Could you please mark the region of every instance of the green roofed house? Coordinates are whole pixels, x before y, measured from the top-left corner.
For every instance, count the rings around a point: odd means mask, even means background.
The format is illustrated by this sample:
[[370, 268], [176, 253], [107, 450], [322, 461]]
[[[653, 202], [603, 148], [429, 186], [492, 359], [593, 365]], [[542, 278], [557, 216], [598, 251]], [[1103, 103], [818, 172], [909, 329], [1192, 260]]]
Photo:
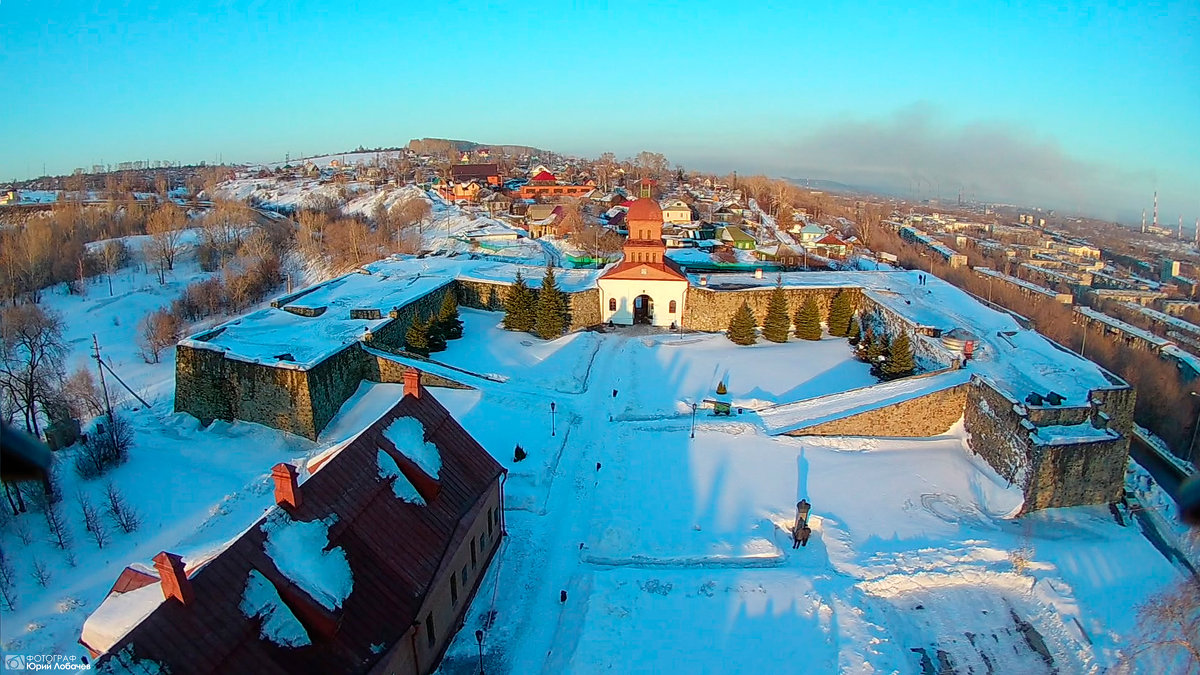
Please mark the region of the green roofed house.
[[728, 226], [723, 229], [720, 237], [721, 241], [738, 249], [747, 250], [754, 250], [757, 245], [756, 240], [750, 235], [740, 228], [735, 226]]

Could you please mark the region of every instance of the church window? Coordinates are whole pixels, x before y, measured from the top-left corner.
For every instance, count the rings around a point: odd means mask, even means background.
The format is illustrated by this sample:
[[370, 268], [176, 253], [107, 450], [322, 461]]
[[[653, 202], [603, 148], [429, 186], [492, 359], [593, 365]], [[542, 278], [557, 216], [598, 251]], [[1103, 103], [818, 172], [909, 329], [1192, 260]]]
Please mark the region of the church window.
[[609, 311], [616, 311], [617, 307], [617, 302], [615, 298], [610, 298], [609, 303]]
[[669, 307], [668, 312], [672, 314], [676, 313], [676, 309], [677, 305], [675, 300], [671, 300], [669, 303]]

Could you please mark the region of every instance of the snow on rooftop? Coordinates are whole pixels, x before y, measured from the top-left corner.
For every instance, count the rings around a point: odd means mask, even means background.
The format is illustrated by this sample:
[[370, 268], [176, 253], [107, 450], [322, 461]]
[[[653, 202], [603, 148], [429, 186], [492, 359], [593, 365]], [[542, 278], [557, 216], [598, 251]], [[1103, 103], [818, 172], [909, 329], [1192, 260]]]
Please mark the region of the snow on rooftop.
[[442, 462], [439, 450], [434, 444], [425, 440], [425, 429], [423, 425], [418, 419], [411, 417], [399, 417], [383, 430], [383, 435], [392, 442], [396, 449], [417, 464], [425, 473], [434, 478], [439, 478]]
[[381, 449], [377, 450], [377, 459], [379, 474], [383, 479], [394, 479], [392, 483], [392, 489], [397, 498], [406, 502], [425, 505], [425, 501], [400, 469], [394, 458], [386, 450]]
[[262, 618], [260, 636], [284, 647], [298, 647], [310, 645], [311, 641], [305, 628], [282, 600], [276, 588], [259, 571], [252, 569], [249, 574], [239, 607], [244, 616], [251, 619]]
[[[983, 343], [973, 359], [967, 362], [966, 369], [984, 376], [1019, 400], [1034, 391], [1043, 394], [1054, 391], [1065, 397], [1068, 405], [1085, 405], [1091, 390], [1117, 386], [1098, 365], [1062, 348], [1034, 331], [1023, 328], [1011, 315], [990, 309], [963, 291], [931, 275], [923, 286], [918, 280], [918, 271], [869, 272], [869, 271], [784, 272], [781, 276], [783, 288], [819, 288], [860, 287], [867, 296], [915, 325], [949, 331], [955, 328], [967, 328], [979, 336]], [[757, 288], [767, 291], [775, 286], [776, 274], [765, 274], [759, 280], [751, 273], [727, 274], [707, 274], [707, 287], [713, 290]], [[699, 285], [699, 275], [691, 274], [688, 280], [694, 285]]]
[[112, 593], [100, 605], [84, 622], [81, 638], [86, 645], [97, 652], [106, 652], [156, 609], [165, 600], [161, 582], [155, 582], [140, 588], [123, 593]]
[[1054, 425], [1037, 427], [1031, 437], [1034, 442], [1043, 445], [1061, 445], [1085, 443], [1118, 439], [1119, 435], [1115, 432], [1106, 428], [1094, 428], [1090, 422], [1086, 422], [1075, 425]]
[[266, 552], [282, 573], [304, 590], [315, 600], [328, 609], [333, 610], [339, 608], [354, 588], [352, 573], [344, 551], [340, 546], [325, 550], [329, 545], [329, 527], [336, 522], [336, 516], [307, 522], [293, 521], [285, 511], [277, 510], [262, 524], [267, 537], [265, 543]]
[[[389, 322], [388, 312], [451, 282], [453, 274], [424, 274], [415, 270], [412, 274], [373, 274], [351, 273], [317, 286], [307, 292], [296, 293], [278, 300], [280, 307], [264, 308], [229, 321], [214, 329], [182, 341], [187, 347], [224, 351], [230, 358], [284, 367], [307, 369], [361, 337], [366, 330], [374, 330]], [[350, 312], [354, 309], [377, 309], [380, 319], [351, 319]], [[302, 316], [286, 309], [321, 313], [315, 316]]]

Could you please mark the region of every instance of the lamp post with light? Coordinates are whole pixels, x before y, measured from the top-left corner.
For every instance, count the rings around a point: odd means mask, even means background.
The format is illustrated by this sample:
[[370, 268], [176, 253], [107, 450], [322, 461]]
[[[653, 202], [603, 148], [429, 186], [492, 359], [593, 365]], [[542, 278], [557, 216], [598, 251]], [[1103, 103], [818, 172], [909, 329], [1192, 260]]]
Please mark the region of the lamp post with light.
[[552, 425], [551, 424], [552, 437], [556, 435], [555, 423], [555, 419], [556, 403], [552, 401], [550, 404], [551, 421]]
[[698, 404], [694, 402], [691, 406], [692, 410], [692, 418], [691, 431], [690, 438], [695, 438], [695, 423], [697, 407]]
[[478, 644], [479, 662], [479, 671], [480, 675], [483, 675], [484, 671], [482, 652], [482, 645], [484, 634], [482, 629], [475, 630], [475, 636]]

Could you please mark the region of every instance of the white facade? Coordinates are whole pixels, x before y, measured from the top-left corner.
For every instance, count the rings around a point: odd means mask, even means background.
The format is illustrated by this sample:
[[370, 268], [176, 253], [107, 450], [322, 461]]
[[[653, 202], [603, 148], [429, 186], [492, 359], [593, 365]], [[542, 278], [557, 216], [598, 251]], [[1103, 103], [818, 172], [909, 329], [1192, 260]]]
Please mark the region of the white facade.
[[692, 221], [692, 213], [690, 207], [685, 203], [681, 201], [673, 201], [662, 209], [664, 223], [686, 224]]
[[[668, 327], [681, 321], [688, 284], [687, 280], [637, 279], [608, 279], [600, 278], [597, 283], [600, 292], [601, 316], [602, 322], [610, 322], [622, 325], [633, 325], [635, 304], [639, 296], [646, 295], [651, 299], [650, 322], [653, 326]], [[675, 313], [670, 312], [672, 302], [675, 302]]]

